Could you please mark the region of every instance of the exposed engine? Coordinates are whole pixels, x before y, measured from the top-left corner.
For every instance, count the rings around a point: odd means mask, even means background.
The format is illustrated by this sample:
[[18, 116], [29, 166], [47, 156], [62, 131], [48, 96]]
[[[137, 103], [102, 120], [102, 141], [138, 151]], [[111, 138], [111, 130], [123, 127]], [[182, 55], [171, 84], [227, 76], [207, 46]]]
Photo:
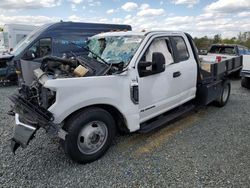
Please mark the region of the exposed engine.
[[[116, 74], [123, 71], [123, 63], [115, 64], [102, 62], [90, 57], [86, 56], [66, 58], [62, 58], [50, 56], [44, 58], [41, 64], [39, 64], [39, 69], [37, 66], [33, 66], [28, 65], [25, 69], [32, 67], [32, 70], [28, 71], [29, 79], [25, 79], [19, 90], [19, 95], [23, 98], [29, 102], [42, 108], [46, 109], [50, 106], [55, 102], [55, 92], [43, 87], [44, 83], [48, 80], [53, 79], [67, 78], [80, 77], [99, 76]], [[31, 64], [35, 62], [23, 62], [24, 65]], [[24, 67], [21, 68], [24, 69]]]
[[38, 70], [34, 70], [35, 76], [42, 76], [39, 74], [47, 75], [50, 79], [63, 78], [75, 77], [92, 76], [99, 76], [104, 75], [109, 73], [110, 67], [110, 66], [104, 63], [102, 63], [92, 58], [86, 57], [72, 57], [68, 59], [64, 58], [52, 57], [47, 57], [42, 60], [41, 68], [42, 72]]

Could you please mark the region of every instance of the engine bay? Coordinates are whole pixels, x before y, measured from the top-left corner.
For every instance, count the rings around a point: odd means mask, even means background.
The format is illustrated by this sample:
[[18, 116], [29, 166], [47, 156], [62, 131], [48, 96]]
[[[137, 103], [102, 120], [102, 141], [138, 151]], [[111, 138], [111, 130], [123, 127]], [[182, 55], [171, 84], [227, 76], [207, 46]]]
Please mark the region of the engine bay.
[[62, 58], [50, 56], [45, 58], [44, 58], [39, 69], [35, 69], [34, 72], [35, 77], [39, 80], [40, 79], [46, 75], [47, 79], [67, 78], [79, 77], [98, 76], [111, 75], [116, 72], [121, 71], [123, 68], [122, 62], [121, 64], [111, 64], [113, 63], [108, 64], [104, 62], [102, 62], [96, 59], [85, 56], [74, 57], [66, 58]]
[[111, 75], [116, 74], [123, 72], [124, 66], [124, 62], [110, 62], [108, 63], [101, 59], [87, 56], [79, 56], [65, 57], [47, 56], [42, 59], [41, 62], [29, 61], [25, 60], [21, 60], [20, 64], [21, 74], [21, 83], [29, 86], [38, 81], [43, 85], [46, 81], [50, 79], [82, 77], [99, 76]]
[[[82, 77], [101, 76], [117, 74], [123, 72], [123, 63], [111, 63], [109, 64], [97, 59], [86, 56], [70, 57], [69, 58], [63, 57], [48, 56], [43, 59], [41, 63], [30, 61], [21, 62], [21, 66], [22, 70], [23, 78], [22, 82], [20, 83], [20, 87], [18, 91], [18, 97], [30, 104], [39, 107], [41, 111], [48, 109], [55, 101], [56, 96], [56, 92], [44, 87], [44, 84], [49, 80], [58, 79], [77, 78]], [[16, 103], [12, 100], [14, 104]]]

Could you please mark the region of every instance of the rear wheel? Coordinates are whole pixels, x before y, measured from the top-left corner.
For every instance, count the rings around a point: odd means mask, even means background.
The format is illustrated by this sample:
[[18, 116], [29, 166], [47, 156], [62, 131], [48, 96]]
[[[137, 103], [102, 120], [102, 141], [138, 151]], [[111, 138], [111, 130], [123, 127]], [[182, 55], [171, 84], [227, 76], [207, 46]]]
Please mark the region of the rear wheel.
[[241, 81], [241, 86], [245, 88], [250, 89], [250, 78], [247, 77], [243, 77]]
[[221, 107], [225, 106], [229, 99], [230, 94], [231, 90], [231, 85], [229, 81], [225, 81], [223, 85], [221, 93], [219, 98], [215, 101], [215, 105], [219, 107]]
[[115, 135], [115, 123], [111, 115], [106, 111], [100, 108], [90, 108], [82, 111], [72, 116], [67, 123], [66, 127], [68, 133], [63, 143], [63, 147], [67, 155], [73, 160], [79, 163], [87, 163], [92, 162], [103, 156], [110, 146]]

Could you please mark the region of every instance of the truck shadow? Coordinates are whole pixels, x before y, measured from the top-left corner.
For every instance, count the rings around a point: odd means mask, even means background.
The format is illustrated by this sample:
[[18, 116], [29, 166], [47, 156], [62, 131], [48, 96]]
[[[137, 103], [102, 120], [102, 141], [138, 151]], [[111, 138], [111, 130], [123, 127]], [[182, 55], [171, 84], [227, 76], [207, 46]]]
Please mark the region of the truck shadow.
[[125, 153], [134, 158], [139, 158], [144, 155], [150, 154], [151, 153], [155, 150], [160, 147], [170, 139], [193, 126], [195, 126], [206, 114], [206, 106], [198, 111], [192, 111], [188, 113], [181, 117], [179, 117], [166, 124], [162, 127], [152, 131], [148, 133], [135, 133], [127, 135], [119, 135], [116, 140], [115, 146], [119, 153], [120, 152]]

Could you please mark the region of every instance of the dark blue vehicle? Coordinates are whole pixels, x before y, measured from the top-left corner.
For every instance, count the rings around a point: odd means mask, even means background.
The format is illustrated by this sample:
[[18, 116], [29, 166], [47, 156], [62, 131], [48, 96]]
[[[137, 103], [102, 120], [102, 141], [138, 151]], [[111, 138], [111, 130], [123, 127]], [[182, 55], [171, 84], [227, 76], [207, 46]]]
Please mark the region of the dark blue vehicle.
[[80, 55], [86, 52], [78, 46], [84, 46], [87, 38], [99, 33], [103, 32], [116, 31], [127, 31], [132, 30], [131, 25], [108, 24], [86, 23], [64, 22], [57, 22], [59, 23], [47, 24], [38, 28], [31, 33], [22, 41], [16, 46], [12, 52], [0, 55], [0, 81], [5, 80], [16, 81], [17, 79], [16, 68], [14, 67], [20, 63], [20, 59], [30, 60], [39, 62], [42, 58], [49, 55], [61, 57], [64, 54], [69, 54]]

